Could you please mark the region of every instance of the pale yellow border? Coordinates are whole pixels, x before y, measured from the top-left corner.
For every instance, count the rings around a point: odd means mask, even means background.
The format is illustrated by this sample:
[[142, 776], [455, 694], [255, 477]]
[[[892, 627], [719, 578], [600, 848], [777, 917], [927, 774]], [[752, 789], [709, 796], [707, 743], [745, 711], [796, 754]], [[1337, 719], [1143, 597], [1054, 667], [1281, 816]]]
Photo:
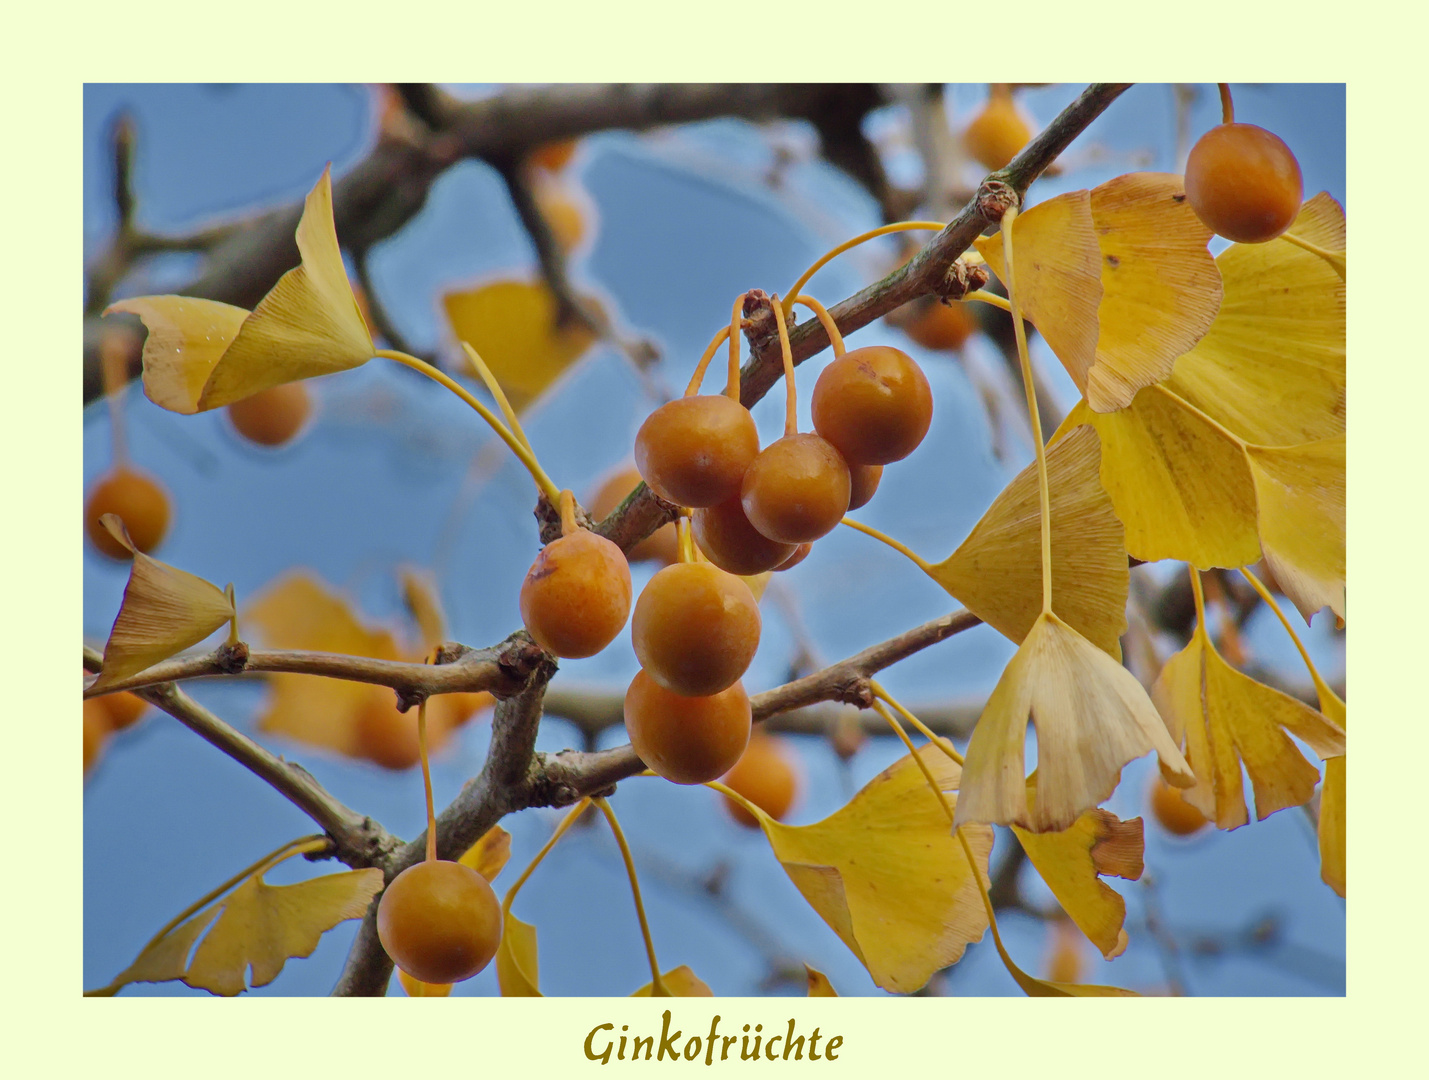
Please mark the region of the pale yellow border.
[[[70, 685], [80, 594], [78, 348], [81, 81], [308, 79], [601, 80], [706, 79], [844, 81], [1128, 78], [1349, 81], [1355, 258], [1365, 284], [1354, 292], [1351, 552], [1357, 620], [1350, 659], [1356, 704], [1355, 833], [1356, 900], [1350, 924], [1350, 999], [1051, 1004], [1030, 1001], [720, 999], [724, 1016], [817, 1024], [844, 1034], [843, 1075], [873, 1076], [895, 1067], [926, 1066], [926, 1075], [1220, 1077], [1410, 1072], [1419, 1060], [1423, 991], [1411, 989], [1423, 949], [1420, 786], [1397, 780], [1389, 763], [1415, 761], [1422, 714], [1423, 633], [1405, 619], [1421, 599], [1424, 370], [1419, 158], [1423, 58], [1408, 53], [1424, 36], [1405, 7], [1375, 32], [1370, 8], [1255, 9], [1244, 1], [1190, 4], [953, 3], [714, 5], [698, 15], [680, 0], [419, 5], [267, 3], [200, 5], [187, 2], [23, 10], [8, 16], [5, 125], [7, 395], [5, 438], [8, 571], [4, 622], [10, 706], [5, 725], [8, 837], [5, 884], [7, 1073], [11, 1075], [286, 1076], [350, 1072], [394, 1076], [547, 1076], [581, 1072], [584, 1032], [608, 1017], [643, 1028], [659, 1006], [593, 999], [407, 1004], [260, 999], [235, 1003], [133, 999], [108, 1005], [80, 999], [80, 805], [71, 704], [52, 702], [43, 688]], [[677, 1022], [707, 1023], [710, 1005], [678, 1003]]]

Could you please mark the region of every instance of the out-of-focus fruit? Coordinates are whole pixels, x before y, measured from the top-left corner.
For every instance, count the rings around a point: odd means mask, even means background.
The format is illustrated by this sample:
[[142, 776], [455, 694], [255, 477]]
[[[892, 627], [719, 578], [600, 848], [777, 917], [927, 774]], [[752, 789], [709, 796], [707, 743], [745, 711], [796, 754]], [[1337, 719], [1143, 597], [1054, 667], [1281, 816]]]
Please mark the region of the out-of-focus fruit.
[[1208, 824], [1208, 820], [1197, 808], [1186, 801], [1180, 789], [1167, 784], [1158, 776], [1153, 782], [1150, 797], [1152, 812], [1161, 826], [1168, 832], [1177, 836], [1187, 836], [1195, 834]]
[[978, 329], [978, 323], [966, 304], [961, 302], [945, 303], [932, 299], [917, 301], [909, 320], [902, 326], [910, 338], [922, 347], [932, 350], [955, 350], [961, 348], [972, 334]]
[[[615, 472], [604, 481], [589, 505], [588, 510], [593, 521], [601, 522], [623, 502], [642, 480], [639, 471], [632, 465]], [[626, 553], [629, 561], [654, 561], [667, 566], [678, 561], [678, 538], [675, 524], [671, 522], [661, 527]]]
[[238, 433], [253, 443], [265, 446], [277, 446], [287, 443], [297, 435], [311, 413], [311, 399], [308, 391], [302, 382], [291, 382], [267, 389], [228, 406], [229, 419]]
[[131, 558], [131, 553], [110, 534], [99, 521], [103, 514], [112, 513], [120, 517], [136, 547], [146, 554], [156, 548], [166, 535], [170, 518], [170, 500], [162, 487], [149, 475], [125, 466], [118, 466], [95, 486], [86, 502], [84, 517], [86, 533], [96, 548], [110, 558], [123, 561]]
[[109, 711], [100, 703], [100, 699], [88, 699], [83, 702], [83, 771], [86, 776], [102, 755], [111, 733]]
[[[799, 786], [798, 775], [789, 747], [783, 740], [762, 732], [753, 734], [744, 753], [734, 767], [721, 779], [724, 783], [776, 820], [783, 821], [793, 803]], [[724, 802], [726, 809], [737, 823], [750, 828], [759, 828], [758, 820], [739, 803], [725, 795]]]
[[983, 109], [969, 124], [963, 134], [964, 145], [969, 153], [989, 170], [1003, 169], [1031, 139], [1032, 131], [1013, 101], [1010, 89], [1002, 84], [992, 84], [988, 101]]
[[575, 154], [577, 145], [575, 139], [567, 139], [538, 146], [531, 152], [529, 160], [535, 164], [552, 172], [559, 172], [567, 165]]

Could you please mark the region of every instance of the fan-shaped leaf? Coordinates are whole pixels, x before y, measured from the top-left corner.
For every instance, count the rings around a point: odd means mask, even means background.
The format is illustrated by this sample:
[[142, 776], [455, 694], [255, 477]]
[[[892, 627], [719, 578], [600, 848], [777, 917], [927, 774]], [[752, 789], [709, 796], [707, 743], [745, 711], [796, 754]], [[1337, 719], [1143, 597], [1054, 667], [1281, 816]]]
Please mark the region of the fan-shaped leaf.
[[[1267, 243], [1233, 245], [1217, 258], [1226, 293], [1215, 321], [1205, 337], [1177, 361], [1168, 388], [1250, 443], [1280, 447], [1328, 438], [1345, 431], [1346, 397], [1345, 361], [1346, 283], [1321, 258], [1281, 239]], [[1324, 247], [1343, 252], [1345, 244], [1344, 211], [1324, 192], [1305, 203], [1291, 230]]]
[[1072, 410], [1053, 440], [1059, 440], [1083, 423], [1093, 425], [1101, 439], [1101, 481], [1125, 529], [1126, 552], [1147, 562], [1168, 558], [1187, 561], [1200, 568], [1248, 566], [1259, 558], [1255, 486], [1242, 444], [1159, 384], [1140, 391], [1130, 407], [1113, 413], [1095, 413], [1083, 401]]
[[835, 997], [839, 996], [826, 976], [806, 963], [805, 967], [807, 975], [807, 997]]
[[1255, 484], [1261, 544], [1265, 559], [1283, 590], [1307, 620], [1327, 604], [1340, 617], [1345, 615], [1346, 525], [1345, 435], [1299, 446], [1275, 448], [1252, 446], [1246, 450]]
[[[811, 905], [862, 962], [877, 985], [891, 992], [909, 993], [922, 987], [934, 972], [959, 960], [968, 942], [979, 940], [988, 926], [976, 879], [962, 847], [950, 833], [946, 816], [917, 763], [909, 754], [872, 779], [848, 804], [823, 821], [807, 826], [786, 826], [759, 812], [757, 818], [785, 871]], [[945, 793], [957, 790], [961, 770], [934, 747], [923, 747], [918, 753]], [[984, 874], [992, 844], [991, 829], [970, 828], [970, 842]]]
[[489, 882], [494, 881], [509, 860], [511, 844], [510, 834], [499, 825], [494, 825], [463, 854], [459, 861], [480, 874]]
[[[1125, 902], [1120, 894], [1103, 883], [1098, 875], [1113, 875], [1134, 881], [1142, 875], [1144, 842], [1141, 818], [1123, 821], [1104, 809], [1097, 808], [1082, 814], [1069, 829], [1052, 833], [1033, 833], [1014, 825], [1013, 830], [1031, 862], [1073, 922], [1110, 961], [1126, 949]], [[1029, 799], [1035, 799], [1035, 786], [1029, 781]]]
[[1344, 753], [1344, 732], [1316, 710], [1233, 669], [1217, 652], [1200, 624], [1188, 645], [1166, 663], [1153, 689], [1154, 699], [1175, 741], [1183, 743], [1197, 782], [1182, 793], [1185, 799], [1223, 829], [1234, 829], [1249, 822], [1243, 791], [1242, 763], [1253, 784], [1257, 817], [1261, 819], [1278, 810], [1310, 801], [1320, 772], [1306, 760], [1286, 733], [1299, 737], [1323, 758]]
[[109, 306], [104, 313], [125, 312], [139, 316], [148, 331], [142, 354], [144, 392], [149, 399], [165, 409], [184, 414], [197, 413], [203, 389], [219, 360], [232, 343], [250, 313], [245, 309], [214, 301], [182, 296], [147, 296], [121, 300]]
[[[672, 997], [714, 997], [713, 992], [686, 964], [666, 972], [662, 972], [661, 979]], [[653, 983], [647, 983], [629, 996], [636, 997], [653, 997]]]
[[[1128, 576], [1124, 530], [1101, 483], [1099, 438], [1091, 428], [1079, 428], [1049, 447], [1047, 456], [1051, 509], [1053, 603], [1064, 620], [1094, 644], [1120, 659], [1119, 638], [1124, 631]], [[931, 576], [972, 612], [1019, 644], [1025, 638], [1042, 610], [1040, 503], [1036, 463], [1020, 472], [994, 502], [964, 542], [952, 555], [929, 570]]]
[[584, 354], [595, 340], [595, 335], [583, 323], [559, 324], [557, 300], [543, 282], [497, 281], [470, 290], [446, 294], [442, 301], [455, 337], [470, 344], [479, 353], [517, 411], [522, 411]]
[[265, 986], [278, 976], [288, 958], [310, 956], [324, 933], [343, 920], [361, 917], [384, 883], [381, 869], [368, 868], [329, 875], [286, 886], [267, 886], [258, 874], [247, 879], [224, 901], [222, 913], [198, 947], [183, 979], [187, 985], [229, 997], [245, 990], [245, 975], [251, 968], [251, 986]]
[[[1188, 784], [1194, 779], [1141, 685], [1126, 669], [1052, 613], [1040, 616], [1002, 675], [975, 728], [968, 747], [955, 823], [983, 822], [1020, 825], [1036, 833], [1069, 829], [1083, 813], [1097, 806], [1115, 790], [1123, 765], [1155, 749], [1164, 765]], [[1024, 753], [1028, 721], [1036, 726], [1038, 745], [1038, 787], [1036, 800], [1029, 808], [1025, 778]]]
[[133, 563], [119, 611], [104, 650], [104, 667], [93, 686], [104, 687], [141, 671], [203, 640], [234, 617], [234, 608], [226, 592], [205, 580], [137, 551], [118, 516], [106, 513], [100, 520], [107, 530], [133, 554]]
[[538, 989], [538, 955], [537, 934], [534, 926], [523, 922], [507, 911], [504, 916], [504, 929], [495, 959], [498, 983], [502, 996], [543, 996]]
[[197, 405], [202, 410], [223, 406], [284, 383], [345, 370], [362, 365], [373, 356], [374, 347], [347, 277], [335, 229], [329, 166], [308, 196], [295, 236], [302, 264], [284, 275], [241, 326], [237, 336], [212, 371]]

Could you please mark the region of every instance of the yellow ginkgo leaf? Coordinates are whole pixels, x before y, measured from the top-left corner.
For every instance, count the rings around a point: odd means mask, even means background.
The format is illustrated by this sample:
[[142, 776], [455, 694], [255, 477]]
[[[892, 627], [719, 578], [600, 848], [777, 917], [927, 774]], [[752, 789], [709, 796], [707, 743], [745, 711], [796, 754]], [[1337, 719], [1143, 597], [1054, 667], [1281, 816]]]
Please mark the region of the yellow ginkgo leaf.
[[231, 596], [208, 581], [137, 551], [120, 519], [111, 513], [100, 518], [107, 531], [133, 554], [133, 562], [121, 605], [104, 650], [104, 668], [93, 685], [102, 687], [135, 674], [199, 642], [235, 617]]
[[357, 367], [372, 357], [374, 347], [345, 272], [333, 219], [330, 169], [326, 170], [308, 197], [295, 235], [302, 264], [284, 275], [251, 313], [230, 305], [188, 297], [152, 296], [120, 300], [105, 310], [138, 315], [149, 331], [143, 351], [145, 393], [158, 405], [183, 414], [218, 408], [280, 384]]
[[245, 309], [214, 301], [182, 296], [148, 296], [121, 300], [111, 305], [104, 313], [123, 312], [138, 315], [148, 331], [143, 350], [143, 386], [146, 396], [157, 405], [174, 412], [189, 414], [197, 412], [204, 387], [218, 362], [236, 337], [250, 313]]
[[757, 575], [741, 576], [742, 580], [748, 585], [756, 601], [761, 600], [772, 577], [772, 571], [766, 571]]
[[[320, 651], [391, 660], [403, 658], [398, 643], [390, 631], [365, 627], [356, 617], [347, 601], [308, 573], [299, 570], [269, 588], [244, 611], [244, 624], [256, 630], [266, 644], [281, 649]], [[393, 700], [390, 689], [338, 679], [325, 679], [299, 674], [276, 674], [268, 677], [271, 691], [268, 707], [258, 721], [260, 730], [277, 733], [350, 756], [359, 754], [355, 725], [363, 711]]]
[[489, 882], [494, 881], [509, 860], [511, 845], [510, 834], [499, 825], [494, 825], [465, 852], [458, 861], [479, 873]]
[[428, 650], [434, 649], [446, 640], [446, 621], [437, 588], [430, 575], [411, 567], [401, 570], [400, 577], [404, 601], [418, 627], [422, 640], [422, 646]]
[[[1173, 174], [1137, 173], [1120, 176], [1088, 192], [1074, 192], [1035, 206], [1017, 218], [1013, 230], [1017, 294], [1024, 316], [1036, 326], [1095, 412], [1109, 412], [1129, 405], [1138, 390], [1169, 377], [1177, 357], [1197, 342], [1212, 324], [1221, 301], [1220, 274], [1206, 246], [1211, 234], [1185, 202], [1182, 177]], [[1006, 280], [1001, 236], [981, 238], [976, 245], [990, 266]]]
[[[799, 827], [783, 825], [756, 809], [758, 821], [785, 871], [809, 903], [862, 962], [877, 985], [892, 992], [910, 993], [922, 987], [934, 972], [959, 960], [967, 944], [981, 938], [988, 925], [977, 882], [963, 847], [949, 832], [947, 817], [912, 755], [905, 756], [870, 781], [847, 805], [819, 823]], [[951, 793], [959, 787], [960, 769], [935, 747], [924, 747], [918, 752], [943, 791]], [[992, 843], [992, 829], [977, 827], [969, 830], [971, 846], [985, 874]]]
[[826, 976], [806, 963], [805, 967], [807, 975], [807, 997], [835, 997], [839, 996]]
[[558, 303], [544, 282], [516, 281], [496, 281], [471, 290], [449, 293], [442, 299], [455, 338], [468, 343], [479, 353], [517, 411], [521, 412], [587, 351], [597, 337], [585, 324], [558, 325]]
[[1309, 802], [1319, 778], [1319, 770], [1304, 758], [1286, 732], [1306, 742], [1322, 759], [1344, 753], [1344, 732], [1318, 711], [1233, 669], [1217, 652], [1200, 623], [1187, 646], [1166, 663], [1153, 689], [1154, 700], [1174, 739], [1183, 744], [1197, 783], [1182, 792], [1184, 799], [1223, 829], [1234, 829], [1249, 822], [1243, 791], [1242, 766], [1253, 784], [1257, 817], [1263, 819], [1275, 811]]
[[[263, 986], [275, 980], [288, 958], [309, 956], [317, 946], [322, 934], [344, 920], [361, 917], [384, 883], [380, 869], [368, 868], [324, 876], [288, 886], [268, 886], [257, 873], [243, 882], [224, 902], [222, 913], [197, 948], [182, 980], [189, 986], [229, 997], [243, 991], [246, 985]], [[245, 976], [251, 968], [251, 979], [245, 985]]]
[[374, 347], [347, 277], [335, 229], [329, 167], [309, 195], [295, 236], [302, 264], [286, 273], [256, 307], [214, 369], [197, 404], [200, 410], [223, 406], [284, 383], [345, 370], [362, 365], [373, 356]]
[[1318, 828], [1322, 878], [1339, 896], [1346, 896], [1346, 796], [1345, 755], [1327, 759], [1321, 791], [1319, 824]]
[[1144, 562], [1172, 558], [1203, 568], [1247, 566], [1260, 558], [1255, 486], [1243, 446], [1236, 439], [1159, 384], [1140, 390], [1130, 407], [1111, 413], [1097, 413], [1080, 401], [1054, 436], [1053, 446], [1081, 425], [1093, 425], [1101, 439], [1101, 481], [1125, 529], [1125, 551]]
[[221, 910], [221, 905], [213, 905], [199, 912], [148, 945], [130, 966], [120, 973], [105, 991], [97, 992], [106, 997], [131, 982], [162, 982], [180, 979], [185, 972], [194, 944]]
[[1057, 982], [1036, 979], [1012, 965], [1009, 970], [1015, 980], [1029, 997], [1066, 997], [1077, 996], [1100, 997], [1135, 997], [1140, 996], [1134, 991], [1123, 988], [1103, 985]]
[[[1184, 399], [1250, 443], [1277, 447], [1329, 438], [1346, 430], [1346, 291], [1344, 281], [1319, 257], [1281, 238], [1265, 244], [1234, 244], [1217, 258], [1226, 293], [1213, 326], [1195, 347], [1177, 360], [1168, 386]], [[1341, 207], [1324, 192], [1305, 203], [1291, 230], [1331, 250], [1344, 250], [1345, 220]]]
[[[1053, 605], [1064, 620], [1093, 643], [1119, 660], [1121, 634], [1125, 631], [1128, 570], [1123, 529], [1099, 477], [1100, 452], [1097, 434], [1084, 426], [1049, 447], [1047, 458], [1051, 503]], [[961, 546], [950, 556], [927, 572], [972, 612], [1017, 643], [1023, 640], [1040, 614], [1042, 603], [1040, 509], [1037, 471], [1034, 463], [1019, 473], [994, 502]]]
[[[1023, 317], [1036, 327], [1079, 388], [1085, 392], [1088, 373], [1095, 361], [1099, 328], [1097, 313], [1103, 298], [1101, 259], [1091, 207], [1091, 193], [1081, 190], [1060, 195], [1031, 207], [1016, 218], [1013, 232], [1017, 296]], [[1006, 277], [1003, 238], [1000, 234], [979, 238], [973, 243], [989, 265], [1004, 281]]]
[[[672, 997], [714, 997], [713, 991], [686, 965], [681, 966], [661, 974], [661, 979]], [[636, 997], [653, 997], [653, 983], [647, 983], [629, 996]]]
[[1274, 448], [1251, 446], [1246, 451], [1255, 483], [1261, 544], [1265, 558], [1286, 596], [1294, 602], [1307, 621], [1325, 605], [1342, 618], [1345, 614], [1346, 522], [1345, 435], [1340, 436], [1298, 446]]
[[1138, 390], [1170, 376], [1176, 359], [1199, 341], [1211, 326], [1222, 301], [1221, 276], [1207, 246], [1211, 233], [1185, 200], [1183, 179], [1180, 175], [1144, 172], [1117, 177], [1091, 191], [1091, 211], [1102, 258], [1103, 299], [1098, 310], [1099, 330], [1095, 363], [1088, 374], [1085, 395], [1093, 411], [1108, 412], [1130, 405]]
[[[1033, 833], [1014, 825], [1012, 829], [1037, 871], [1077, 927], [1110, 960], [1123, 953], [1129, 940], [1124, 929], [1125, 902], [1122, 896], [1099, 879], [1106, 874], [1136, 881], [1143, 871], [1144, 836], [1141, 818], [1124, 821], [1102, 808], [1086, 811], [1071, 827], [1060, 832]], [[1035, 799], [1033, 782], [1029, 782], [1029, 799]]]
[[[1069, 829], [1082, 814], [1100, 804], [1116, 789], [1123, 765], [1155, 749], [1164, 767], [1188, 785], [1194, 778], [1141, 685], [1126, 669], [1053, 614], [1041, 614], [1002, 675], [975, 728], [967, 750], [962, 787], [956, 810], [956, 823], [1018, 824], [1036, 833]], [[1024, 758], [1028, 722], [1037, 728], [1038, 785], [1036, 801], [1028, 804]]]
[[538, 988], [538, 949], [536, 928], [513, 916], [508, 910], [504, 914], [504, 928], [495, 959], [498, 984], [502, 996], [517, 996], [538, 997], [543, 996]]
[[397, 973], [399, 982], [409, 997], [449, 997], [452, 989], [452, 984], [436, 984], [423, 982], [412, 977], [405, 971], [398, 969]]

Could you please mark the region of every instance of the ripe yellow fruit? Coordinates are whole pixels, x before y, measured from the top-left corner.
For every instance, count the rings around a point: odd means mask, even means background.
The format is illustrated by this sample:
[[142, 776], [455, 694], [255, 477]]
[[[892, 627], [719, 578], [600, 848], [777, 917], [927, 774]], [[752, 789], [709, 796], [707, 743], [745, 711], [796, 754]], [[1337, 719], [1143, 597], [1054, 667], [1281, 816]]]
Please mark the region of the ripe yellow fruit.
[[495, 955], [501, 938], [502, 916], [499, 902], [485, 877], [458, 862], [431, 859], [411, 867], [399, 874], [384, 890], [377, 913], [379, 939], [393, 962], [410, 976], [425, 983], [450, 984], [468, 979], [483, 970]]
[[742, 677], [757, 651], [761, 626], [759, 607], [747, 583], [709, 563], [677, 563], [660, 570], [647, 585], [636, 604], [632, 621], [633, 648], [646, 674], [666, 689], [689, 698], [722, 692]]
[[[721, 779], [724, 783], [776, 820], [783, 820], [793, 803], [799, 787], [798, 773], [793, 762], [791, 753], [784, 741], [759, 731], [752, 736], [744, 753], [734, 767]], [[725, 808], [737, 823], [750, 828], [759, 828], [758, 819], [736, 801], [724, 795]]]
[[1262, 243], [1284, 234], [1299, 213], [1303, 194], [1302, 173], [1294, 155], [1283, 141], [1267, 130], [1251, 124], [1231, 123], [1212, 128], [1195, 144], [1187, 160], [1185, 175], [1186, 199], [1203, 224], [1225, 238], [1239, 243]]
[[746, 471], [741, 486], [741, 504], [750, 524], [762, 535], [779, 543], [794, 545], [817, 540], [835, 528], [849, 508], [851, 482], [848, 464], [833, 444], [814, 432], [785, 435], [760, 453]]
[[519, 601], [522, 618], [529, 633], [544, 648], [560, 658], [591, 657], [605, 648], [622, 630], [629, 616], [633, 591], [628, 563], [619, 546], [586, 529], [577, 529], [543, 547], [522, 584]]
[[703, 697], [685, 697], [664, 689], [642, 670], [638, 672], [628, 689], [624, 704], [625, 723], [633, 748], [648, 767], [661, 776], [678, 784], [701, 784], [718, 778], [735, 764], [749, 743], [752, 721], [750, 702], [741, 682], [717, 694]]
[[744, 406], [725, 395], [691, 395], [664, 404], [648, 416], [637, 433], [634, 452], [637, 469], [650, 488], [661, 497], [682, 506], [697, 508], [710, 507], [739, 494], [745, 473], [759, 453], [758, 433], [752, 416]]
[[797, 551], [797, 545], [779, 543], [760, 533], [750, 522], [745, 513], [740, 495], [736, 495], [714, 506], [696, 509], [691, 516], [693, 536], [700, 549], [713, 564], [732, 574], [749, 576], [765, 572], [788, 561]]
[[132, 541], [141, 552], [148, 553], [158, 546], [166, 534], [170, 517], [169, 497], [161, 486], [149, 475], [125, 466], [118, 466], [94, 487], [85, 505], [84, 517], [86, 532], [94, 546], [104, 555], [117, 560], [128, 560], [132, 554], [108, 533], [100, 521], [101, 516], [111, 512], [122, 519]]
[[849, 465], [885, 465], [905, 458], [917, 448], [929, 429], [933, 413], [932, 390], [920, 367], [903, 351], [887, 346], [869, 346], [852, 350], [831, 363], [819, 374], [810, 405], [816, 431], [836, 449]]
[[229, 419], [238, 433], [253, 443], [265, 446], [277, 446], [287, 443], [297, 435], [311, 413], [311, 398], [302, 382], [291, 382], [267, 389], [228, 406]]

